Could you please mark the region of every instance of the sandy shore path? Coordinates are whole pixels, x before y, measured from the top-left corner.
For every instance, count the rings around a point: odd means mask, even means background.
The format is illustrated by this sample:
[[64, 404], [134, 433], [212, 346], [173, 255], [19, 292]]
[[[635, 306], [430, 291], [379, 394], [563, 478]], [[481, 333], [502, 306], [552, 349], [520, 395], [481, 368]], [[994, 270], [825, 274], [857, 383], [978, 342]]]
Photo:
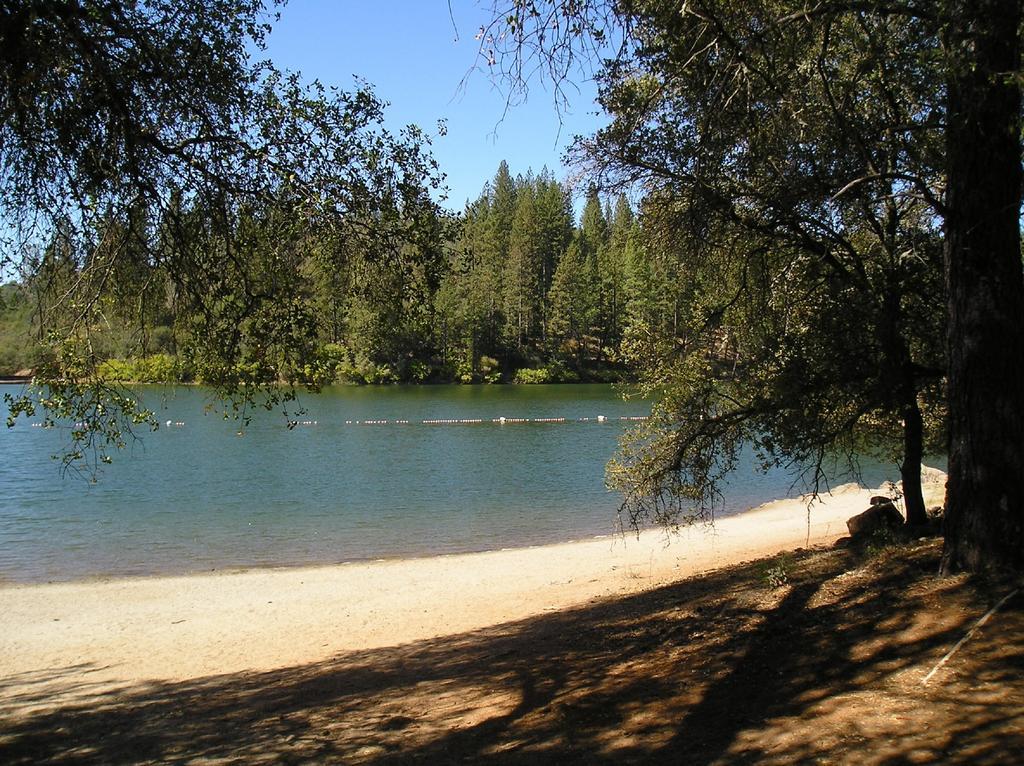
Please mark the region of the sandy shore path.
[[[154, 680], [180, 680], [220, 674], [274, 669], [319, 661], [346, 651], [389, 646], [467, 631], [577, 605], [595, 599], [646, 589], [711, 569], [807, 545], [827, 544], [846, 534], [845, 520], [866, 508], [873, 491], [846, 484], [811, 507], [809, 519], [804, 499], [773, 502], [739, 516], [719, 520], [713, 529], [689, 528], [670, 539], [658, 532], [485, 553], [319, 567], [3, 587], [0, 591], [0, 708], [10, 706], [24, 710], [33, 705], [131, 687]], [[944, 476], [935, 471], [925, 489], [928, 504], [941, 502]]]

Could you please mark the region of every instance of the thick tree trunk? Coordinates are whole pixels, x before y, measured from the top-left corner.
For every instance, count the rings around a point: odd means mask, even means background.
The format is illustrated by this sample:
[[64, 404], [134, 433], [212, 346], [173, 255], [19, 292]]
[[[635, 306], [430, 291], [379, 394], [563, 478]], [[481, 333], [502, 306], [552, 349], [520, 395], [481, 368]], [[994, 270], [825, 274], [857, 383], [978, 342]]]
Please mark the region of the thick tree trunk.
[[948, 390], [950, 421], [949, 475], [946, 503], [946, 536], [942, 571], [1024, 568], [1024, 279], [1022, 275], [1019, 222], [1021, 194], [1020, 137], [1020, 88], [1013, 76], [1019, 71], [1021, 0], [950, 0], [946, 41], [952, 62], [948, 82], [946, 268], [949, 308], [948, 342], [949, 358]]

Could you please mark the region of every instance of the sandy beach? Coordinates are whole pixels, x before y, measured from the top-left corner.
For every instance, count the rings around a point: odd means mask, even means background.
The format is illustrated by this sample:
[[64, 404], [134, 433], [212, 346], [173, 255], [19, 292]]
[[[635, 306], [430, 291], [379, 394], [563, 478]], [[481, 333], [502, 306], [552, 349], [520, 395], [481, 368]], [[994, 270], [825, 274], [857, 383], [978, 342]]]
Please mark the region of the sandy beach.
[[[738, 516], [721, 519], [711, 528], [687, 528], [672, 536], [656, 531], [530, 548], [428, 558], [305, 568], [258, 570], [196, 575], [0, 587], [0, 614], [4, 615], [0, 644], [0, 705], [30, 706], [137, 687], [148, 682], [173, 681], [250, 671], [263, 671], [315, 662], [349, 651], [394, 646], [469, 631], [647, 589], [721, 567], [806, 546], [827, 545], [846, 534], [846, 519], [865, 509], [876, 490], [846, 484], [809, 506], [805, 497], [773, 502]], [[945, 475], [928, 469], [925, 488], [927, 505], [941, 504]]]

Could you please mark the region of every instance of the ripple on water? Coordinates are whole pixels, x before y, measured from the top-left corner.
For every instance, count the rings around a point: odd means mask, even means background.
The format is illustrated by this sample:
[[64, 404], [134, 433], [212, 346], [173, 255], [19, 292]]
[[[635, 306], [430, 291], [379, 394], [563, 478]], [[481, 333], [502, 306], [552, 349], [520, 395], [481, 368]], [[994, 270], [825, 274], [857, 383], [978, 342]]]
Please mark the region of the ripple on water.
[[[197, 571], [263, 565], [315, 564], [511, 547], [607, 534], [614, 530], [617, 499], [604, 488], [604, 466], [614, 452], [619, 435], [633, 422], [618, 419], [647, 415], [644, 401], [623, 401], [611, 386], [341, 387], [301, 401], [315, 425], [286, 429], [279, 414], [258, 411], [240, 440], [238, 422], [203, 413], [209, 395], [197, 386], [175, 390], [165, 401], [148, 389], [162, 419], [186, 424], [142, 436], [142, 445], [118, 456], [94, 485], [71, 473], [63, 477], [50, 455], [61, 450], [61, 431], [17, 427], [0, 434], [0, 580], [22, 581]], [[757, 476], [748, 465], [735, 496], [761, 501], [791, 494], [788, 475]], [[493, 423], [497, 419], [566, 417], [566, 423]], [[477, 424], [415, 425], [424, 419], [481, 419]], [[409, 425], [353, 425], [364, 420], [410, 420]]]

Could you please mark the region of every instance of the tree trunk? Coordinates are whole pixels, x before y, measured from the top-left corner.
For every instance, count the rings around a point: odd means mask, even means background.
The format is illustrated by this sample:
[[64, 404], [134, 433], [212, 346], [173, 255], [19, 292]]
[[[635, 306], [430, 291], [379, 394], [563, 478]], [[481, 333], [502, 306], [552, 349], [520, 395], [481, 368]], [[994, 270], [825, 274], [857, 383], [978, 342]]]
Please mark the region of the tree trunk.
[[946, 147], [948, 177], [945, 255], [949, 310], [948, 341], [948, 391], [950, 439], [943, 571], [1024, 568], [1024, 287], [1021, 263], [1019, 216], [1021, 196], [1020, 136], [1020, 87], [1012, 77], [1019, 71], [1021, 0], [950, 0], [945, 39], [950, 58]]
[[921, 465], [923, 457], [923, 422], [921, 413], [915, 397], [904, 409], [904, 453], [901, 468], [901, 481], [906, 514], [906, 525], [911, 526], [924, 526], [927, 522], [927, 515], [923, 497], [921, 478]]
[[[879, 330], [879, 341], [883, 354], [883, 366], [880, 373], [884, 380], [888, 371], [896, 375], [895, 381], [886, 381], [893, 385], [894, 404], [901, 412], [903, 427], [903, 459], [900, 467], [903, 498], [906, 511], [906, 525], [911, 526], [923, 526], [928, 522], [921, 485], [921, 464], [923, 457], [923, 420], [917, 398], [918, 388], [910, 347], [902, 331], [901, 289], [891, 289], [886, 294], [882, 303]], [[896, 278], [891, 278], [888, 283], [895, 286]]]

